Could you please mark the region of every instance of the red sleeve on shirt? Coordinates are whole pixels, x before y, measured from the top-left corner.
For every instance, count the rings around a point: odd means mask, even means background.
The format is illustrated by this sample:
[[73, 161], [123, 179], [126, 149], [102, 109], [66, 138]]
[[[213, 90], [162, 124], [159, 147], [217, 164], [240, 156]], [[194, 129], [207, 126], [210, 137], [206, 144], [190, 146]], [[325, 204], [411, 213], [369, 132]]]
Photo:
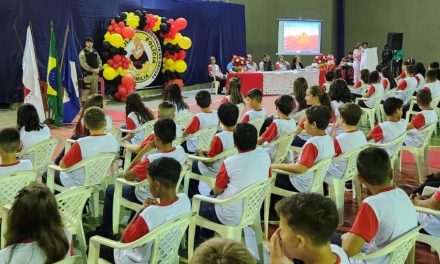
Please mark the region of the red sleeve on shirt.
[[407, 82], [404, 80], [400, 82], [397, 88], [397, 89], [401, 90], [405, 90], [405, 89], [407, 86]]
[[318, 155], [318, 150], [315, 145], [311, 144], [306, 144], [303, 148], [301, 152], [301, 158], [298, 163], [303, 165], [307, 167], [308, 168], [312, 167], [314, 164]]
[[434, 199], [438, 202], [440, 202], [440, 188], [438, 189], [437, 190], [434, 194]]
[[209, 64], [208, 66], [208, 72], [209, 74], [213, 74], [212, 68]]
[[221, 104], [225, 104], [229, 103], [229, 101], [227, 97], [223, 97], [222, 102], [221, 100]]
[[220, 189], [226, 189], [226, 188], [228, 185], [229, 181], [229, 177], [227, 173], [226, 168], [224, 164], [224, 162], [222, 162], [221, 166], [218, 173], [216, 177], [216, 181], [215, 186]]
[[385, 90], [386, 89], [388, 88], [388, 83], [387, 79], [384, 79], [382, 83]]
[[299, 123], [298, 125], [303, 129], [306, 128], [304, 126], [305, 118], [302, 118]]
[[200, 127], [200, 121], [196, 115], [191, 121], [189, 125], [187, 127], [185, 131], [185, 133], [190, 134], [192, 134], [198, 131]]
[[362, 203], [357, 214], [350, 232], [357, 235], [361, 237], [366, 241], [369, 242], [373, 239], [376, 234], [378, 230], [378, 219], [370, 205], [366, 203]]
[[244, 115], [242, 119], [242, 123], [248, 123], [249, 121], [249, 115]]
[[126, 128], [128, 130], [132, 130], [136, 128], [136, 125], [133, 120], [129, 117], [127, 117], [127, 121]]
[[140, 181], [147, 179], [147, 170], [150, 165], [150, 162], [148, 158], [146, 158], [146, 159], [137, 164], [133, 167], [133, 172], [138, 179], [138, 180], [142, 180]]
[[214, 136], [213, 140], [211, 142], [210, 149], [207, 155], [209, 157], [213, 157], [219, 154], [223, 151], [223, 146], [222, 142], [218, 136]]
[[277, 128], [277, 126], [275, 122], [272, 122], [271, 124], [265, 131], [262, 135], [262, 138], [267, 142], [272, 142], [274, 140], [278, 133]]
[[326, 91], [326, 85], [322, 85], [322, 88], [325, 93]]
[[423, 127], [424, 125], [425, 127], [425, 119], [424, 115], [419, 113], [420, 114], [418, 114], [414, 117], [412, 119], [410, 123], [416, 128], [419, 129]]
[[354, 86], [354, 88], [360, 88], [362, 85], [360, 81], [357, 81]]
[[399, 75], [400, 78], [405, 78], [406, 76], [406, 75], [404, 71], [400, 73], [402, 74]]
[[368, 90], [367, 95], [370, 96], [373, 94], [374, 94], [375, 90], [375, 89], [374, 85], [370, 85], [369, 89]]
[[138, 215], [136, 219], [126, 228], [122, 235], [121, 240], [124, 243], [129, 243], [134, 241], [144, 236], [149, 233], [149, 229], [147, 224], [144, 219], [140, 216]]
[[379, 141], [383, 138], [383, 132], [380, 126], [378, 125], [377, 125], [370, 131], [369, 136], [375, 140], [376, 142]]
[[414, 76], [417, 81], [418, 85], [420, 81], [420, 78], [417, 76]]
[[140, 146], [143, 148], [144, 147], [149, 143], [153, 141], [154, 141], [155, 136], [154, 133], [149, 134], [143, 141], [142, 141]]
[[333, 139], [334, 145], [336, 156], [338, 156], [342, 153], [340, 145], [336, 138]]
[[65, 167], [70, 167], [79, 162], [82, 160], [82, 156], [81, 149], [78, 143], [76, 141], [65, 155], [62, 160], [62, 162], [67, 166]]

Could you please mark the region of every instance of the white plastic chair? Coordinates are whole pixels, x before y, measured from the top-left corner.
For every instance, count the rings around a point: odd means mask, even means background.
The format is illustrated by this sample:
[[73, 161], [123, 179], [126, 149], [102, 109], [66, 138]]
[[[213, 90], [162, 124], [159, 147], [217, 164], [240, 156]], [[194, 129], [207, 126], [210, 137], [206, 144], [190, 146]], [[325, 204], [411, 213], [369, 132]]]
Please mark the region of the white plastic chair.
[[86, 252], [87, 247], [83, 228], [82, 217], [84, 207], [87, 201], [91, 196], [92, 192], [94, 191], [94, 187], [83, 186], [67, 190], [67, 191], [57, 194], [55, 197], [57, 201], [59, 210], [62, 216], [64, 225], [67, 229], [69, 233], [76, 236], [79, 242], [81, 253], [85, 264], [87, 255]]
[[[439, 257], [439, 261], [440, 259], [440, 237], [438, 237], [426, 234], [420, 233], [418, 238], [417, 241], [423, 243], [428, 244], [431, 248], [431, 252], [435, 251]], [[422, 213], [428, 214], [434, 217], [440, 218], [440, 210], [435, 210], [423, 207], [415, 206], [417, 212]], [[426, 186], [423, 190], [422, 196], [423, 195], [431, 195], [435, 192], [436, 192], [437, 188]]]
[[220, 86], [220, 82], [216, 80], [215, 74], [213, 77], [214, 78], [212, 82], [211, 83], [211, 92], [209, 93], [217, 95], [218, 93], [218, 89]]
[[352, 259], [361, 261], [365, 261], [372, 260], [376, 258], [384, 256], [389, 255], [390, 257], [388, 264], [400, 264], [405, 263], [409, 257], [410, 263], [414, 263], [415, 249], [415, 244], [416, 240], [419, 235], [419, 231], [424, 227], [422, 226], [418, 226], [405, 234], [396, 239], [384, 247], [372, 253], [364, 255], [360, 254], [356, 255]]
[[239, 112], [239, 116], [238, 120], [241, 120], [241, 115], [242, 117], [243, 110], [245, 106], [245, 105], [244, 103], [240, 103], [236, 105], [238, 108]]
[[[259, 255], [259, 259], [263, 262], [264, 257], [263, 250], [261, 227], [259, 216], [260, 210], [265, 197], [269, 190], [272, 182], [272, 178], [270, 178], [249, 186], [230, 198], [222, 200], [210, 197], [199, 195], [194, 195], [192, 202], [192, 211], [197, 213], [192, 219], [189, 226], [188, 237], [188, 259], [191, 259], [194, 249], [195, 232], [196, 226], [199, 226], [216, 232], [222, 237], [236, 240], [241, 242], [243, 229], [249, 226], [254, 230], [257, 241]], [[202, 201], [218, 205], [227, 205], [241, 201], [243, 204], [243, 210], [240, 222], [235, 226], [228, 226], [210, 221], [198, 215], [200, 208], [200, 204]]]
[[345, 153], [339, 156], [333, 158], [332, 162], [337, 162], [346, 161], [346, 168], [342, 177], [343, 178], [339, 178], [331, 177], [331, 180], [327, 181], [329, 188], [329, 196], [335, 203], [338, 211], [339, 217], [339, 224], [343, 225], [344, 221], [344, 204], [345, 182], [352, 181], [357, 172], [356, 162], [358, 156], [361, 151], [368, 146], [361, 146]]
[[120, 129], [122, 134], [123, 133], [134, 134], [140, 131], [142, 131], [144, 132], [144, 136], [146, 136], [153, 132], [154, 128], [154, 125], [157, 120], [151, 120], [143, 124], [135, 129], [131, 130], [124, 129]]
[[217, 126], [214, 126], [206, 128], [200, 130], [193, 134], [189, 135], [184, 139], [187, 140], [191, 138], [198, 138], [197, 149], [206, 151], [209, 150], [210, 144], [212, 140], [212, 139], [217, 131]]
[[184, 129], [185, 128], [189, 125], [192, 119], [195, 115], [193, 112], [188, 111], [188, 112], [177, 115], [176, 115], [175, 119], [175, 123], [180, 126], [180, 128]]
[[49, 139], [42, 141], [38, 143], [26, 150], [19, 153], [17, 153], [17, 157], [21, 159], [27, 156], [33, 156], [32, 162], [34, 170], [39, 172], [40, 175], [46, 172], [48, 165], [52, 163], [52, 157], [55, 150], [60, 141], [59, 139], [55, 138], [49, 138]]
[[370, 128], [373, 129], [375, 124], [375, 118], [376, 114], [379, 118], [380, 114], [380, 104], [383, 93], [380, 93], [372, 97], [366, 98], [362, 97], [356, 98], [355, 102], [357, 105], [359, 101], [362, 101], [375, 100], [375, 102], [372, 108], [368, 108], [362, 107], [361, 108], [363, 112], [367, 117], [369, 121]]
[[[54, 180], [55, 176], [55, 171], [65, 172], [68, 173], [74, 171], [78, 169], [82, 169], [84, 173], [84, 181], [83, 186], [94, 186], [99, 187], [104, 185], [107, 176], [112, 163], [115, 157], [115, 153], [102, 153], [86, 159], [85, 159], [74, 165], [68, 168], [63, 169], [58, 166], [54, 165], [49, 165], [47, 175], [47, 186], [52, 192], [57, 191], [62, 192], [68, 190], [69, 188], [55, 184]], [[99, 188], [96, 188], [91, 198], [92, 204], [92, 217], [98, 217], [99, 213]]]
[[263, 125], [266, 118], [265, 116], [256, 118], [253, 119], [248, 121], [248, 123], [253, 125], [257, 130], [258, 134], [259, 133]]
[[[406, 135], [425, 135], [425, 138], [420, 147], [402, 146], [402, 150], [403, 150], [400, 154], [401, 156], [403, 151], [408, 151], [413, 155], [416, 162], [418, 176], [420, 184], [424, 182], [424, 175], [429, 174], [430, 170], [430, 166], [429, 149], [428, 147], [429, 141], [435, 129], [436, 129], [437, 123], [434, 123], [426, 127], [417, 131], [408, 131]], [[400, 163], [400, 172], [402, 169], [402, 163]]]
[[[124, 185], [133, 186], [134, 188], [144, 186], [148, 186], [148, 179], [140, 182], [132, 181], [128, 181], [123, 178], [118, 178], [115, 182], [114, 196], [113, 200], [112, 221], [112, 228], [113, 234], [117, 234], [119, 230], [121, 206], [130, 209], [134, 211], [139, 211], [143, 205], [138, 203], [132, 202], [122, 197], [122, 190]], [[189, 170], [190, 166], [186, 164], [182, 166], [182, 169], [179, 178], [179, 180], [176, 186], [176, 193], [179, 193], [182, 181]]]
[[[236, 148], [232, 148], [232, 149], [225, 151], [224, 151], [213, 157], [201, 157], [193, 155], [188, 155], [188, 163], [190, 167], [194, 161], [200, 161], [210, 163], [215, 162], [221, 159], [225, 159], [237, 153], [237, 149]], [[202, 181], [212, 188], [214, 187], [215, 181], [215, 177], [205, 176], [207, 175], [201, 175], [188, 171], [184, 178], [184, 193], [188, 195], [189, 183], [190, 179], [199, 180], [197, 181]]]
[[94, 264], [101, 263], [99, 257], [100, 249], [100, 245], [102, 245], [116, 249], [125, 250], [134, 249], [143, 246], [148, 243], [152, 243], [151, 251], [151, 255], [149, 263], [165, 263], [163, 264], [179, 263], [179, 257], [178, 252], [180, 243], [189, 224], [192, 214], [190, 213], [181, 216], [161, 225], [137, 240], [129, 243], [124, 243], [112, 240], [99, 236], [94, 236], [90, 239], [88, 260], [87, 264]]
[[[323, 194], [323, 183], [328, 169], [332, 160], [332, 156], [322, 160], [317, 163], [306, 171], [304, 174], [309, 173], [314, 173], [313, 180], [309, 192]], [[270, 199], [272, 194], [287, 197], [298, 193], [290, 191], [275, 186], [276, 179], [274, 180], [269, 192], [267, 194], [265, 198], [264, 209], [264, 227], [266, 238], [269, 238], [268, 234], [269, 216]], [[291, 173], [281, 170], [272, 170], [272, 174], [274, 179], [280, 174], [286, 174], [281, 177], [289, 177]]]
[[[440, 118], [440, 109], [438, 106], [440, 102], [440, 96], [437, 97], [432, 99], [431, 104], [430, 104], [432, 108], [436, 111], [437, 114]], [[412, 112], [413, 110], [414, 104], [416, 104], [416, 99], [417, 98], [413, 97], [410, 104], [410, 107], [407, 113], [407, 121], [409, 121], [409, 116], [408, 114], [409, 112], [414, 113], [418, 113], [416, 112]], [[436, 134], [436, 128], [434, 131], [434, 134]], [[440, 124], [440, 122], [437, 123]]]
[[72, 264], [79, 263], [80, 259], [81, 261], [81, 256], [77, 255], [74, 256], [68, 257], [67, 257], [64, 259], [55, 263], [56, 264]]
[[274, 161], [273, 159], [272, 163], [282, 163], [286, 158], [291, 148], [291, 144], [296, 134], [295, 132], [291, 132], [286, 134], [279, 138], [278, 138], [270, 143], [271, 146], [277, 146], [277, 150], [275, 154]]
[[106, 131], [106, 132], [112, 135], [117, 141], [120, 146], [122, 133], [121, 129], [117, 128], [112, 128], [107, 130]]
[[299, 123], [301, 119], [305, 116], [305, 109], [302, 110], [295, 113], [293, 113], [289, 116], [292, 118], [297, 122], [295, 123]]

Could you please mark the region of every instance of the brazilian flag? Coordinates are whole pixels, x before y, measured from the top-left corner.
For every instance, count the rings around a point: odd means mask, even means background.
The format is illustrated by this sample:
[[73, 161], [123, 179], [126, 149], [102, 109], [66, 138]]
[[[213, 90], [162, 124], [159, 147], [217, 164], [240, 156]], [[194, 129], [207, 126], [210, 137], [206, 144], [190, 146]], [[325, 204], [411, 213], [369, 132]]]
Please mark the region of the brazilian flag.
[[55, 35], [53, 25], [51, 25], [50, 42], [49, 56], [48, 60], [47, 69], [47, 103], [52, 112], [55, 125], [61, 125], [63, 108], [61, 92], [61, 77], [57, 57], [57, 52], [56, 48]]

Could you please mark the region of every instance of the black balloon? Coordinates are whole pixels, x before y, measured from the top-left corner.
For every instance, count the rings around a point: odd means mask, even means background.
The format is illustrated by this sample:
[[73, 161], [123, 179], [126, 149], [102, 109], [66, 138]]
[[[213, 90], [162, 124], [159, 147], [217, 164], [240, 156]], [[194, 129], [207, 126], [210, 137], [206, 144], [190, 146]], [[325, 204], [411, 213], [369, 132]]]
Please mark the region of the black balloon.
[[120, 17], [125, 20], [127, 18], [127, 14], [123, 12], [120, 14]]
[[162, 23], [161, 22], [160, 29], [162, 32], [166, 32], [168, 28], [167, 24], [166, 23]]
[[174, 47], [174, 51], [178, 52], [179, 51], [181, 50], [180, 46], [176, 45]]
[[101, 54], [102, 60], [107, 61], [110, 56], [109, 57], [109, 52], [105, 50], [104, 51], [103, 50]]
[[114, 47], [111, 47], [109, 50], [111, 54], [115, 54], [117, 51], [118, 50]]
[[118, 15], [114, 17], [114, 20], [117, 22], [121, 22], [122, 21], [121, 16]]
[[147, 11], [146, 10], [142, 10], [141, 12], [144, 17], [147, 13]]
[[110, 43], [107, 41], [103, 41], [103, 47], [102, 45], [103, 49], [104, 50], [109, 50], [111, 47]]
[[167, 50], [172, 50], [173, 49], [173, 45], [171, 43], [167, 43], [165, 47]]
[[170, 50], [169, 52], [172, 56], [173, 55], [176, 53], [174, 50]]
[[162, 17], [161, 20], [162, 23], [166, 23], [168, 19], [166, 17]]

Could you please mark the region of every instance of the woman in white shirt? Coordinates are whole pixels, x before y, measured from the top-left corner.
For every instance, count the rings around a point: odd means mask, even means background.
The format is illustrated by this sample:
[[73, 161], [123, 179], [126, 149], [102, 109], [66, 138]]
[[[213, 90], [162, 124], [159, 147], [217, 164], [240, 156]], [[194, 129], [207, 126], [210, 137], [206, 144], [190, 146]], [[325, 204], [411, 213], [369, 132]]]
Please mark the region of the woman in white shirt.
[[0, 251], [0, 263], [17, 264], [39, 264], [54, 263], [64, 259], [69, 252], [69, 240], [65, 232], [55, 197], [45, 185], [37, 183], [34, 183], [22, 189], [18, 194], [8, 214], [8, 220], [6, 234], [5, 232], [6, 247]]

